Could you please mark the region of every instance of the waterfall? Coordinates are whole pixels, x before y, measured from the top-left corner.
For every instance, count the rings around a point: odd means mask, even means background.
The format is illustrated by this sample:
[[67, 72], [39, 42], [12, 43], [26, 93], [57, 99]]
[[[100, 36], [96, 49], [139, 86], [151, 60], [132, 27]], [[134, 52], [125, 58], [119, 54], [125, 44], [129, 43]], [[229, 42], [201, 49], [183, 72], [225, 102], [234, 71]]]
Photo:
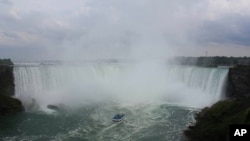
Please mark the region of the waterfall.
[[192, 88], [197, 88], [208, 94], [213, 95], [215, 99], [219, 100], [220, 99], [223, 97], [223, 88], [228, 71], [228, 69], [210, 68], [206, 68], [185, 66], [176, 66], [174, 67], [170, 67], [168, 70], [167, 74], [169, 75], [169, 79], [174, 80], [172, 81], [176, 80], [185, 84], [189, 87]]
[[144, 64], [116, 63], [87, 63], [89, 64], [73, 65], [42, 65], [38, 64], [34, 65], [15, 65], [14, 69], [16, 96], [18, 98], [28, 105], [32, 99], [35, 99], [40, 105], [55, 104], [61, 103], [71, 105], [78, 105], [87, 103], [111, 100], [126, 103], [134, 103], [158, 101], [179, 104], [187, 106], [200, 107], [204, 107], [221, 99], [223, 94], [223, 85], [228, 71], [227, 69], [211, 68], [205, 68], [189, 66], [177, 66]]

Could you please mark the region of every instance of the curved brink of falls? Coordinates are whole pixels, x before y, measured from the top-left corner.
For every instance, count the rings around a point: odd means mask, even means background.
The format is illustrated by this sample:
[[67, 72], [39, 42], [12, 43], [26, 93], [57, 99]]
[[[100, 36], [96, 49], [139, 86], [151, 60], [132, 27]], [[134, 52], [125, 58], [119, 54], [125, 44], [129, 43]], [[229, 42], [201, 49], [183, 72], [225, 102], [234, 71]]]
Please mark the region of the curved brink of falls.
[[149, 64], [143, 63], [139, 64], [121, 63], [88, 63], [90, 64], [72, 65], [16, 65], [14, 69], [16, 90], [16, 96], [24, 102], [27, 108], [32, 102], [32, 99], [38, 103], [40, 107], [45, 107], [49, 104], [62, 104], [73, 107], [78, 107], [85, 104], [104, 102], [111, 101], [116, 103], [128, 105], [142, 103], [168, 103], [190, 107], [203, 108], [201, 107], [207, 106], [221, 99], [223, 94], [223, 85], [228, 72], [228, 69], [210, 68], [205, 68], [186, 66], [171, 66], [159, 64]]

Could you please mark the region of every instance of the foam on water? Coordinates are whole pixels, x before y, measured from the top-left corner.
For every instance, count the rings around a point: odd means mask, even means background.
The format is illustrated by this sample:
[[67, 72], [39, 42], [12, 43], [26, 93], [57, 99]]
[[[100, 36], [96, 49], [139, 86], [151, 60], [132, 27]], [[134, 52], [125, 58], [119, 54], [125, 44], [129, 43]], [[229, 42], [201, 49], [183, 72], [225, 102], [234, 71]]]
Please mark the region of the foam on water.
[[[47, 114], [43, 112], [28, 112], [13, 118], [18, 118], [16, 119], [1, 119], [4, 123], [8, 124], [8, 128], [4, 130], [0, 131], [0, 140], [11, 140], [15, 141], [26, 140], [51, 140], [56, 141], [79, 140], [93, 140], [114, 141], [119, 140], [123, 141], [132, 140], [163, 140], [176, 141], [181, 140], [182, 130], [187, 127], [188, 122], [193, 121], [193, 115], [196, 109], [193, 109], [166, 104], [140, 104], [132, 106], [126, 106], [113, 103], [97, 103], [99, 104], [86, 105], [74, 111], [61, 111], [56, 114]], [[123, 122], [118, 124], [112, 122], [112, 116], [118, 112], [116, 111], [121, 111], [126, 114]], [[15, 128], [11, 128], [9, 122], [15, 123]]]

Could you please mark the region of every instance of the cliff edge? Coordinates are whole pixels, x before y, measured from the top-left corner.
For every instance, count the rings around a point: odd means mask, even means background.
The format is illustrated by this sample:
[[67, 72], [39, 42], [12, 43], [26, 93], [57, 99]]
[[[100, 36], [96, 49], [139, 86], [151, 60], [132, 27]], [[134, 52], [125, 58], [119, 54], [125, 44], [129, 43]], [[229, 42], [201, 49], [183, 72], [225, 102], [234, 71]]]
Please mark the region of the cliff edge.
[[238, 67], [230, 68], [229, 70], [228, 79], [229, 77], [228, 82], [229, 84], [227, 88], [227, 97], [230, 98], [235, 99], [250, 98], [250, 66], [236, 66]]
[[13, 64], [10, 59], [0, 59], [0, 116], [5, 115], [13, 114], [15, 113], [22, 112], [24, 109], [22, 105], [21, 101], [12, 97], [15, 93], [14, 77], [13, 70]]

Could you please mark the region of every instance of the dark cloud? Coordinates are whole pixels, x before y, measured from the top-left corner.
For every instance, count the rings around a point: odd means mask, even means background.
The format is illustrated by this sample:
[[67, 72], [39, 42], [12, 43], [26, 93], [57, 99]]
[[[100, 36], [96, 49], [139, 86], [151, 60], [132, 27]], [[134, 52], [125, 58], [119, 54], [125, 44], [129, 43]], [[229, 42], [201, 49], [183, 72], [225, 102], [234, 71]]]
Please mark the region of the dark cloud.
[[228, 15], [219, 19], [211, 21], [203, 21], [201, 25], [195, 30], [194, 35], [194, 39], [200, 43], [203, 44], [212, 43], [233, 44], [243, 45], [250, 46], [250, 27], [249, 29], [250, 21], [250, 16], [234, 15]]

